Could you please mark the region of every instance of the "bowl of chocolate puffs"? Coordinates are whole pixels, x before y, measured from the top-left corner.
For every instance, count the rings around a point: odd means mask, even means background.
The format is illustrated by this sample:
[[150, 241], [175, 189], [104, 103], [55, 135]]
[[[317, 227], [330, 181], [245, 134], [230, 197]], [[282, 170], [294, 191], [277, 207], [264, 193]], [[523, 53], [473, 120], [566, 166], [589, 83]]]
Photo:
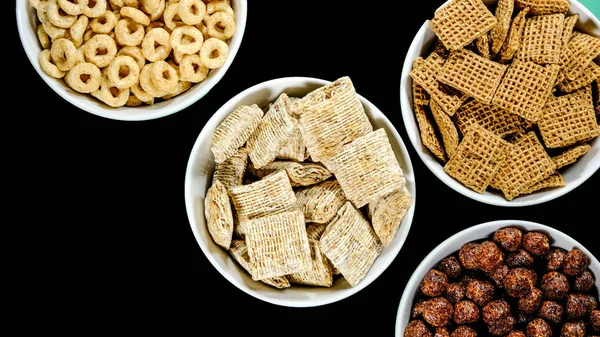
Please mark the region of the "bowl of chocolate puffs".
[[424, 164], [445, 184], [464, 196], [488, 204], [511, 207], [539, 204], [560, 197], [584, 183], [600, 166], [599, 86], [600, 70], [600, 21], [576, 0], [449, 0], [432, 13], [415, 36], [403, 64], [400, 95], [403, 120], [410, 140]]
[[395, 336], [400, 337], [418, 337], [449, 336], [454, 337], [497, 336], [520, 337], [581, 336], [600, 336], [599, 280], [600, 263], [589, 251], [570, 236], [549, 226], [534, 222], [518, 220], [499, 220], [476, 225], [454, 234], [431, 251], [419, 265], [409, 280], [402, 295], [397, 314]]
[[215, 268], [234, 286], [254, 297], [273, 304], [294, 307], [309, 307], [322, 305], [345, 299], [372, 283], [384, 272], [398, 254], [409, 232], [416, 202], [414, 174], [408, 152], [397, 131], [384, 113], [359, 94], [351, 77], [345, 76], [331, 81], [305, 77], [286, 77], [259, 83], [234, 96], [218, 110], [202, 129], [191, 151], [185, 176], [185, 204], [192, 231], [202, 251]]

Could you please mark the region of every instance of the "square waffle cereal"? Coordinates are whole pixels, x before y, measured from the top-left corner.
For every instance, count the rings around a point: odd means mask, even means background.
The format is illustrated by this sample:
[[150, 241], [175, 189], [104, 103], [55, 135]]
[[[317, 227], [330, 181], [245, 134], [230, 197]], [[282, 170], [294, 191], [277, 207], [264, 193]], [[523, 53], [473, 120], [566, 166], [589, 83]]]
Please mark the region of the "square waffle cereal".
[[518, 116], [507, 112], [490, 104], [484, 104], [474, 99], [470, 99], [455, 113], [454, 120], [460, 132], [464, 135], [468, 127], [475, 123], [479, 124], [488, 130], [503, 138], [508, 135], [516, 133], [522, 130], [522, 119]]
[[434, 100], [430, 100], [430, 109], [434, 118], [435, 123], [441, 135], [444, 148], [446, 154], [450, 159], [455, 152], [459, 142], [459, 136], [457, 128], [452, 118], [453, 117], [448, 116]]
[[498, 62], [505, 64], [511, 62], [519, 49], [521, 44], [523, 32], [524, 31], [527, 15], [529, 8], [525, 8], [520, 10], [516, 16], [512, 19], [508, 34], [502, 47], [497, 57]]
[[561, 168], [569, 165], [576, 162], [579, 158], [586, 154], [592, 147], [588, 144], [581, 144], [568, 148], [561, 153], [552, 157], [551, 158], [556, 166], [557, 170]]
[[439, 162], [444, 163], [447, 161], [447, 156], [441, 139], [434, 124], [435, 122], [432, 117], [428, 105], [416, 105], [414, 107], [415, 117], [418, 125], [420, 137], [423, 145]]
[[565, 93], [568, 93], [589, 85], [590, 85], [600, 77], [600, 66], [594, 62], [590, 62], [589, 64], [583, 72], [573, 80], [570, 80], [566, 78], [560, 83], [559, 82], [557, 86], [559, 90]]
[[495, 16], [497, 20], [497, 24], [494, 26], [490, 32], [491, 46], [490, 52], [492, 56], [496, 56], [500, 51], [508, 35], [514, 10], [514, 0], [498, 0], [495, 11]]
[[560, 173], [557, 172], [534, 184], [520, 194], [530, 194], [543, 189], [550, 188], [562, 187], [566, 185], [565, 181], [563, 177]]
[[520, 54], [519, 59], [525, 62], [532, 61], [538, 64], [559, 64], [561, 60], [562, 41], [562, 37], [564, 25], [564, 14], [549, 14], [543, 15], [532, 16], [526, 19], [525, 26], [522, 38]]
[[570, 80], [574, 80], [584, 71], [585, 71], [589, 64], [600, 55], [600, 38], [584, 33], [578, 31], [574, 31], [570, 40], [563, 49], [561, 55], [561, 78], [565, 78]]
[[529, 8], [531, 15], [541, 15], [561, 13], [566, 13], [570, 6], [570, 0], [515, 0], [515, 6], [518, 8]]
[[[247, 247], [245, 240], [236, 239], [232, 241], [231, 245], [228, 251], [229, 253], [239, 265], [251, 275], [256, 274], [254, 267], [254, 265], [250, 260]], [[274, 287], [278, 289], [283, 289], [288, 288], [291, 286], [290, 282], [286, 276], [278, 276], [280, 277], [267, 278], [260, 280], [264, 283]]]

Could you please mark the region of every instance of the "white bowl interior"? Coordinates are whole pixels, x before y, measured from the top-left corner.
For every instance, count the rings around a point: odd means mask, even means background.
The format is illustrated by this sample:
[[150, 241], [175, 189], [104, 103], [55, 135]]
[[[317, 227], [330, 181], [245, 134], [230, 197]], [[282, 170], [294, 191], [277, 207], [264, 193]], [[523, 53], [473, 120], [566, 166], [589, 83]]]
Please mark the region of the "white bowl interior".
[[417, 294], [421, 282], [424, 276], [429, 270], [433, 268], [444, 258], [458, 251], [463, 244], [472, 241], [490, 238], [497, 229], [509, 226], [513, 226], [519, 228], [524, 231], [536, 231], [541, 232], [549, 236], [551, 247], [560, 247], [568, 251], [574, 248], [579, 248], [589, 256], [590, 260], [589, 269], [595, 276], [595, 287], [600, 290], [600, 262], [584, 247], [570, 236], [549, 226], [534, 222], [518, 220], [499, 220], [484, 223], [473, 226], [463, 230], [453, 235], [441, 243], [429, 253], [417, 267], [405, 287], [399, 304], [396, 320], [395, 333], [395, 337], [400, 337], [404, 336], [404, 331], [410, 319], [412, 308], [413, 300]]
[[351, 287], [343, 278], [336, 280], [331, 288], [294, 286], [281, 290], [252, 280], [248, 273], [244, 270], [220, 247], [215, 244], [207, 231], [204, 214], [204, 201], [205, 193], [211, 183], [215, 163], [210, 148], [210, 139], [215, 129], [222, 120], [238, 106], [256, 103], [262, 105], [274, 101], [283, 91], [290, 96], [302, 97], [309, 92], [331, 82], [319, 79], [300, 77], [291, 77], [272, 80], [255, 85], [235, 96], [222, 106], [207, 123], [200, 133], [192, 149], [188, 163], [185, 180], [185, 199], [187, 212], [191, 227], [200, 247], [214, 267], [228, 280], [238, 288], [251, 295], [267, 302], [284, 306], [305, 307], [322, 305], [343, 299], [357, 292], [371, 283], [389, 266], [400, 250], [408, 234], [412, 222], [416, 199], [415, 185], [413, 168], [405, 145], [392, 124], [380, 110], [363, 97], [359, 96], [375, 129], [382, 128], [386, 130], [394, 151], [405, 174], [408, 188], [413, 197], [413, 204], [405, 215], [395, 238], [382, 252], [376, 260], [367, 274], [355, 287]]
[[[428, 23], [424, 22], [414, 38], [407, 53], [402, 69], [400, 95], [402, 115], [405, 127], [409, 138], [420, 158], [432, 173], [448, 186], [466, 197], [485, 203], [493, 205], [512, 207], [525, 206], [538, 204], [552, 200], [568, 193], [583, 183], [600, 168], [600, 143], [598, 139], [593, 140], [591, 150], [576, 163], [565, 169], [563, 175], [566, 185], [562, 187], [520, 196], [510, 201], [506, 200], [502, 194], [487, 190], [482, 194], [475, 192], [445, 173], [442, 166], [422, 143], [417, 122], [414, 116], [412, 93], [412, 79], [409, 74], [412, 68], [413, 61], [419, 56], [425, 56], [436, 35], [430, 28]], [[600, 22], [590, 11], [575, 0], [571, 0], [569, 14], [579, 14], [577, 28], [582, 31], [600, 38]], [[495, 3], [495, 0], [483, 0], [488, 5]], [[441, 6], [447, 5], [449, 1]], [[432, 18], [434, 13], [430, 13]]]
[[74, 91], [67, 86], [63, 82], [48, 75], [41, 69], [38, 58], [42, 50], [36, 34], [36, 12], [28, 0], [17, 0], [16, 7], [17, 24], [20, 37], [24, 50], [33, 67], [50, 88], [67, 101], [79, 108], [90, 113], [103, 117], [116, 120], [133, 121], [149, 120], [166, 116], [182, 110], [195, 103], [207, 94], [220, 80], [225, 74], [232, 63], [239, 49], [245, 31], [247, 10], [247, 0], [232, 0], [232, 6], [235, 14], [236, 30], [229, 42], [229, 55], [223, 66], [210, 73], [205, 80], [195, 85], [184, 93], [170, 100], [154, 104], [137, 107], [120, 107], [114, 108], [106, 106], [91, 96]]

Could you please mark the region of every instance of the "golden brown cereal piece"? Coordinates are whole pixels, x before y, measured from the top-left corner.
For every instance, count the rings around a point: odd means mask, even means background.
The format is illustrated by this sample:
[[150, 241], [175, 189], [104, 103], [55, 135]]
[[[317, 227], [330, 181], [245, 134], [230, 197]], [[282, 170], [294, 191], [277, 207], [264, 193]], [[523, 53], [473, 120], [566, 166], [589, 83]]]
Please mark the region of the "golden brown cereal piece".
[[456, 113], [454, 117], [454, 121], [461, 134], [464, 136], [468, 127], [474, 123], [476, 123], [493, 132], [503, 138], [508, 135], [516, 133], [521, 129], [522, 119], [514, 114], [509, 113], [490, 104], [485, 104], [473, 99], [469, 99]]
[[558, 89], [564, 93], [568, 93], [581, 88], [589, 85], [593, 82], [600, 78], [600, 66], [594, 62], [590, 62], [586, 68], [579, 76], [572, 80], [566, 78], [560, 83], [558, 83]]
[[101, 16], [107, 9], [107, 4], [108, 6], [107, 0], [96, 0], [94, 1], [83, 1], [82, 4], [82, 14], [90, 18], [93, 18]]
[[189, 82], [198, 83], [202, 81], [207, 77], [209, 70], [207, 67], [202, 64], [199, 54], [193, 54], [191, 55], [183, 55], [182, 59], [179, 64], [180, 76], [180, 80]]
[[322, 251], [319, 242], [319, 240], [309, 239], [309, 245], [311, 253], [311, 267], [305, 271], [297, 273], [293, 273], [286, 276], [292, 284], [295, 284], [324, 287], [330, 287], [333, 283], [333, 273], [331, 265], [328, 259]]
[[600, 135], [600, 128], [597, 123], [591, 96], [585, 88], [562, 96], [550, 99], [544, 107], [543, 112], [538, 124], [539, 129], [546, 147], [551, 148], [557, 148], [570, 146], [578, 142], [584, 142], [592, 139]]
[[234, 186], [242, 185], [248, 162], [247, 148], [243, 147], [236, 151], [224, 161], [215, 165], [215, 170], [213, 176], [213, 182], [218, 179], [229, 189]]
[[514, 18], [511, 23], [506, 39], [497, 57], [499, 62], [504, 64], [510, 62], [520, 47], [523, 33], [529, 8], [526, 7], [520, 11]]
[[580, 144], [582, 145], [577, 145], [564, 150], [561, 154], [554, 156], [551, 158], [554, 162], [558, 170], [559, 169], [569, 165], [577, 161], [581, 157], [587, 153], [592, 147], [588, 144]]
[[87, 62], [80, 62], [67, 72], [66, 76], [64, 78], [66, 84], [72, 89], [78, 92], [85, 93], [90, 93], [99, 89], [102, 81], [102, 74], [99, 68], [94, 64]]
[[526, 189], [520, 194], [530, 194], [543, 189], [561, 187], [567, 185], [560, 173], [556, 172], [548, 177], [534, 184]]
[[512, 146], [512, 145], [492, 132], [484, 128], [478, 124], [473, 124], [467, 129], [466, 134], [460, 143], [455, 154], [443, 168], [444, 171], [467, 187], [479, 193], [483, 193], [486, 190], [494, 176], [503, 164]]
[[282, 170], [286, 171], [290, 179], [291, 184], [293, 187], [308, 186], [316, 184], [326, 180], [333, 175], [322, 164], [314, 163], [299, 163], [291, 161], [274, 161], [265, 165], [260, 168], [256, 168], [253, 163], [250, 163], [248, 167], [248, 172], [258, 178], [262, 178], [272, 173]]
[[484, 34], [476, 39], [475, 45], [479, 56], [481, 56], [488, 59], [491, 58], [490, 47], [490, 39], [489, 34]]
[[83, 45], [86, 59], [89, 62], [94, 64], [100, 68], [106, 67], [112, 60], [116, 56], [117, 50], [117, 46], [115, 40], [107, 34], [97, 34], [92, 37]]
[[369, 223], [363, 216], [350, 202], [346, 202], [340, 209], [337, 214], [329, 224], [320, 239], [320, 246], [322, 251], [335, 267], [340, 271], [342, 275], [351, 286], [355, 286], [363, 279], [382, 250], [382, 246], [376, 234]]
[[151, 62], [155, 62], [165, 60], [169, 55], [171, 53], [172, 47], [170, 43], [170, 33], [163, 28], [158, 27], [152, 29], [146, 33], [141, 44], [143, 53], [146, 59]]
[[[254, 273], [254, 266], [249, 257], [248, 252], [247, 246], [245, 240], [233, 240], [230, 246], [229, 251], [234, 260], [238, 262], [242, 268], [252, 275]], [[289, 281], [286, 276], [278, 276], [280, 277], [267, 278], [260, 280], [264, 283], [279, 289], [289, 288], [291, 285]]]
[[106, 68], [106, 75], [117, 88], [129, 88], [135, 84], [139, 82], [140, 69], [136, 61], [131, 56], [123, 55], [119, 55], [121, 56], [116, 56]]
[[514, 0], [498, 0], [495, 11], [495, 16], [497, 20], [497, 24], [494, 26], [490, 32], [491, 46], [491, 55], [496, 56], [500, 51], [508, 35], [509, 29], [511, 25], [511, 20], [513, 15], [514, 7]]
[[313, 161], [322, 162], [338, 152], [344, 144], [348, 143], [372, 131], [372, 126], [350, 78], [345, 76], [312, 91], [302, 98], [297, 104], [297, 111], [300, 131]]
[[257, 129], [263, 117], [263, 111], [255, 104], [250, 105], [242, 105], [238, 107], [225, 118], [216, 128], [211, 140], [211, 151], [215, 158], [216, 163], [222, 163], [244, 145], [248, 139]]
[[576, 23], [578, 22], [579, 16], [578, 14], [574, 14], [572, 15], [566, 15], [564, 20], [564, 24], [561, 41], [562, 41], [562, 46], [566, 46], [569, 42], [573, 34], [575, 27]]
[[200, 30], [199, 30], [194, 26], [186, 25], [176, 27], [171, 33], [170, 42], [172, 48], [178, 52], [185, 54], [195, 54], [199, 52], [204, 41], [204, 38]]
[[60, 38], [53, 41], [50, 50], [52, 59], [57, 67], [63, 72], [67, 72], [77, 64], [83, 60], [74, 44], [71, 40], [64, 38]]
[[236, 28], [235, 21], [233, 15], [220, 11], [222, 12], [215, 12], [205, 19], [204, 23], [208, 31], [208, 34], [212, 37], [214, 37], [224, 41], [230, 38], [234, 35]]
[[199, 0], [182, 0], [178, 2], [177, 13], [183, 22], [188, 25], [196, 25], [202, 22], [206, 14], [206, 5], [203, 1]]
[[[97, 33], [105, 34], [109, 34], [114, 29], [116, 25], [119, 20], [117, 16], [114, 12], [108, 10], [100, 16], [92, 19], [89, 23], [90, 28]], [[88, 18], [85, 16], [79, 16], [82, 17]]]
[[70, 28], [77, 19], [78, 15], [71, 15], [62, 10], [58, 4], [57, 0], [48, 0], [47, 4], [46, 9], [47, 16], [51, 23], [57, 27], [64, 28]]
[[413, 205], [413, 199], [411, 194], [405, 186], [403, 188], [384, 196], [368, 205], [368, 213], [374, 230], [384, 247], [388, 246], [395, 237], [403, 219], [408, 210]]
[[451, 51], [461, 49], [473, 41], [480, 36], [488, 32], [496, 25], [497, 21], [495, 17], [489, 10], [481, 0], [452, 0], [449, 4], [437, 10], [434, 15], [434, 18], [428, 21], [431, 28], [446, 47]]
[[274, 161], [281, 148], [289, 139], [297, 123], [297, 121], [291, 117], [287, 110], [289, 103], [289, 99], [286, 93], [282, 93], [265, 114], [253, 133], [251, 133], [247, 141], [247, 146], [249, 153], [249, 157], [255, 168], [260, 168], [273, 161]]
[[562, 36], [564, 24], [564, 14], [547, 14], [528, 17], [525, 23], [525, 28], [523, 34], [519, 59], [525, 62], [532, 61], [538, 64], [556, 64], [560, 63], [562, 46]]
[[125, 6], [120, 9], [120, 13], [123, 18], [130, 18], [136, 22], [143, 25], [143, 26], [147, 26], [149, 25], [151, 21], [147, 14], [145, 13], [141, 10], [137, 8], [133, 7]]
[[[412, 81], [413, 99], [413, 105], [429, 105], [429, 101], [430, 99], [429, 95], [425, 89], [414, 81]], [[415, 68], [419, 66], [424, 60], [422, 57], [418, 57], [413, 63], [413, 68]]]
[[488, 59], [466, 49], [462, 49], [451, 53], [449, 57], [442, 67], [437, 76], [437, 80], [457, 89], [462, 92], [467, 94], [484, 103], [489, 104], [509, 65], [503, 65]]
[[415, 68], [411, 70], [410, 75], [413, 81], [424, 88], [431, 98], [437, 101], [442, 108], [448, 115], [452, 116], [468, 97], [468, 95], [463, 93], [456, 89], [438, 81], [437, 76], [446, 60], [440, 55], [436, 53], [431, 53], [428, 57]]
[[212, 37], [207, 39], [203, 42], [199, 52], [203, 64], [210, 69], [216, 69], [221, 67], [226, 61], [229, 54], [229, 45], [225, 42], [217, 38]]
[[508, 69], [492, 100], [492, 104], [497, 107], [519, 116], [532, 122], [537, 122], [542, 113], [542, 110], [550, 94], [560, 67], [557, 65], [539, 65], [534, 62], [525, 62], [518, 60], [514, 60]]
[[428, 106], [415, 105], [414, 108], [415, 115], [419, 129], [420, 137], [423, 144], [439, 162], [444, 163], [448, 160], [441, 140], [434, 125], [435, 121], [432, 121], [432, 117]]
[[268, 214], [288, 210], [295, 207], [296, 198], [287, 174], [283, 171], [279, 171], [251, 184], [234, 186], [228, 189], [240, 222], [267, 215]]
[[494, 177], [491, 183], [491, 186], [502, 191], [507, 200], [511, 200], [521, 194], [531, 186], [546, 178], [555, 172], [556, 166], [547, 153], [544, 147], [534, 132], [528, 132], [526, 136], [519, 140], [513, 147], [504, 163]]
[[234, 225], [230, 200], [227, 189], [219, 180], [215, 180], [206, 193], [206, 196], [204, 202], [204, 211], [208, 230], [215, 243], [225, 249], [229, 249], [231, 242], [233, 233]]
[[295, 194], [297, 201], [297, 207], [303, 211], [306, 222], [325, 224], [331, 220], [347, 200], [338, 180], [328, 180], [318, 184], [297, 190]]
[[[143, 25], [140, 24], [129, 18], [121, 18], [116, 24], [114, 31], [116, 39], [119, 45], [137, 47], [143, 44], [146, 32]], [[154, 55], [156, 52], [152, 49], [154, 45], [150, 46], [153, 42], [146, 42], [146, 54], [151, 55], [150, 54]], [[164, 52], [168, 51], [168, 47], [159, 47], [159, 50], [165, 50]], [[164, 36], [160, 39], [164, 42]], [[153, 32], [153, 34], [157, 34], [157, 32]], [[162, 35], [165, 35], [161, 31]]]
[[578, 31], [574, 31], [571, 39], [564, 47], [561, 56], [561, 75], [567, 79], [572, 80], [576, 79], [600, 53], [600, 38], [584, 33]]
[[531, 15], [540, 15], [560, 13], [566, 13], [570, 6], [569, 0], [515, 0], [515, 6], [520, 9], [528, 7], [530, 10]]
[[348, 200], [352, 202], [355, 207], [359, 208], [395, 190], [402, 188], [406, 182], [403, 171], [392, 148], [388, 137], [384, 129], [378, 129], [347, 144], [324, 164], [333, 173], [340, 184]]
[[311, 269], [312, 265], [311, 252], [306, 231], [305, 223], [302, 211], [298, 210], [293, 210], [256, 218], [246, 223], [247, 231], [245, 238], [250, 259], [254, 266], [253, 280], [259, 280], [303, 272]]
[[442, 137], [445, 152], [450, 159], [455, 152], [458, 146], [459, 140], [459, 136], [457, 128], [451, 117], [442, 110], [435, 100], [430, 100], [430, 109], [434, 118], [434, 120], [440, 133]]

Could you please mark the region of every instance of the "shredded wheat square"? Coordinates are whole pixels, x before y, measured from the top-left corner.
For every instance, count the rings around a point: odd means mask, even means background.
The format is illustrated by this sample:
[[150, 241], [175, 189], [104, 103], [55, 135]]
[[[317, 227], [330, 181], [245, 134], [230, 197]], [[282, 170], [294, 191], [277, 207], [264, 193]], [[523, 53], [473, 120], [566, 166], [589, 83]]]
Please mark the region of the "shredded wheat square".
[[562, 41], [562, 37], [564, 25], [564, 14], [550, 14], [546, 15], [539, 15], [530, 17], [526, 19], [525, 28], [523, 34], [519, 59], [526, 62], [532, 61], [538, 64], [559, 64], [561, 60]]

